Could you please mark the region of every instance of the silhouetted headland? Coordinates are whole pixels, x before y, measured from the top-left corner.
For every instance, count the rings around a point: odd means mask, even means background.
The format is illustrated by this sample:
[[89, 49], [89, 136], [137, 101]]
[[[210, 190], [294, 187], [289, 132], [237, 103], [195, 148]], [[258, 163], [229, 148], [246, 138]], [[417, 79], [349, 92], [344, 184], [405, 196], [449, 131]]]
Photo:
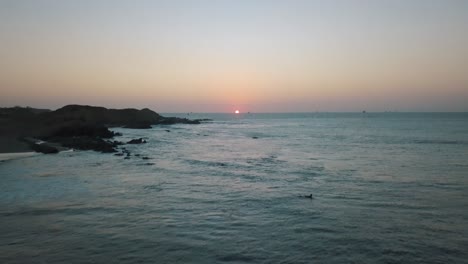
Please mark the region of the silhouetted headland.
[[92, 150], [107, 153], [116, 151], [116, 147], [125, 144], [111, 139], [118, 134], [108, 129], [111, 127], [120, 127], [138, 129], [147, 129], [154, 125], [189, 124], [198, 124], [202, 121], [209, 121], [199, 119], [193, 120], [185, 118], [165, 117], [147, 108], [141, 110], [133, 109], [109, 109], [102, 107], [78, 105], [68, 105], [54, 111], [43, 109], [37, 109], [26, 107], [0, 108], [0, 153], [34, 151], [45, 153], [56, 153], [61, 150], [66, 149]]

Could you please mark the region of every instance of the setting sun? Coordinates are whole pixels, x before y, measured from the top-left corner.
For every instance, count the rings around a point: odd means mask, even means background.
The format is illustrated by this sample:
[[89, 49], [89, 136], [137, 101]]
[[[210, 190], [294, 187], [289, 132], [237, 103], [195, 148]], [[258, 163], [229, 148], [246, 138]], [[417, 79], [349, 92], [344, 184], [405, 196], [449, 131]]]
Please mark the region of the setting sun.
[[236, 109], [235, 114], [239, 114], [240, 113], [238, 109], [237, 111]]

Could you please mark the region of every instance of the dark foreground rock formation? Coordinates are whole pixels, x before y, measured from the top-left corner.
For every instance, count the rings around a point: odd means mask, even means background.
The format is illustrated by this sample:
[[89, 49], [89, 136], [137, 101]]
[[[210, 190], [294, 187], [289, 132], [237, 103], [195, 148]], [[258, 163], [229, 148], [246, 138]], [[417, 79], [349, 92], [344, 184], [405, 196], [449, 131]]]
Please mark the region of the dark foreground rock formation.
[[[203, 120], [191, 120], [184, 118], [168, 117], [164, 117], [151, 110], [146, 108], [141, 110], [133, 109], [109, 109], [102, 107], [75, 105], [68, 105], [57, 110], [53, 111], [39, 109], [15, 107], [16, 108], [0, 108], [0, 138], [19, 140], [29, 146], [31, 150], [46, 153], [56, 153], [63, 147], [84, 150], [93, 150], [107, 153], [110, 152], [116, 152], [116, 148], [123, 143], [110, 140], [117, 134], [109, 130], [110, 127], [119, 127], [145, 129], [155, 125], [188, 124], [198, 124]], [[48, 142], [39, 144], [32, 139], [24, 140], [27, 138], [39, 139]]]
[[199, 124], [201, 120], [191, 120], [184, 118], [168, 117], [164, 117], [151, 110], [146, 108], [141, 110], [133, 109], [109, 109], [102, 107], [75, 105], [67, 105], [55, 111], [44, 113], [43, 116], [48, 123], [67, 122], [73, 120], [95, 125], [100, 125], [108, 127], [146, 128], [151, 128], [151, 125], [166, 124]]
[[37, 152], [38, 152], [46, 154], [54, 154], [59, 152], [58, 148], [51, 146], [47, 144], [41, 144], [33, 143], [35, 144], [31, 144], [31, 149]]

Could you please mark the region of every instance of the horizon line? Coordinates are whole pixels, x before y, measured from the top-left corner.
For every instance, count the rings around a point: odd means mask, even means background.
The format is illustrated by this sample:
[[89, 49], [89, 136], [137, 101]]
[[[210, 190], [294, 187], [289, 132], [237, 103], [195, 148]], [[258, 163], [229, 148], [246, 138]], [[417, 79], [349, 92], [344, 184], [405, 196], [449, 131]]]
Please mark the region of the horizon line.
[[420, 111], [396, 110], [392, 110], [374, 111], [365, 109], [361, 110], [339, 111], [331, 110], [299, 111], [286, 111], [282, 112], [280, 111], [276, 112], [266, 111], [243, 111], [237, 114], [233, 112], [227, 111], [219, 112], [215, 111], [211, 112], [180, 111], [157, 111], [150, 107], [122, 107], [118, 108], [99, 105], [81, 104], [67, 104], [60, 107], [55, 108], [26, 106], [17, 105], [13, 106], [0, 106], [0, 108], [13, 108], [17, 107], [22, 108], [28, 108], [44, 110], [49, 110], [54, 111], [69, 105], [75, 105], [97, 107], [103, 107], [109, 109], [134, 109], [141, 110], [146, 108], [151, 110], [157, 113], [168, 114], [231, 114], [235, 115], [256, 114], [300, 114], [323, 113], [360, 113], [364, 114], [377, 113], [459, 113], [468, 113], [468, 110], [464, 111], [442, 111], [426, 110]]

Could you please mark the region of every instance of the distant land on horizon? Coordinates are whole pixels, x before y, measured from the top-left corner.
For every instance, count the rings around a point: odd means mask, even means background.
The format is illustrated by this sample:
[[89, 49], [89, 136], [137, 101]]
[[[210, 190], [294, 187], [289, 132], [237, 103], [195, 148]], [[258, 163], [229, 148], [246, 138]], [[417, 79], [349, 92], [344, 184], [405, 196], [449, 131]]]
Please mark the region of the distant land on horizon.
[[[239, 114], [283, 114], [288, 113], [292, 114], [297, 113], [468, 113], [468, 110], [462, 111], [434, 111], [430, 110], [422, 111], [410, 111], [390, 110], [386, 110], [374, 111], [366, 109], [361, 110], [345, 111], [322, 111], [318, 110], [314, 111], [286, 111], [282, 112], [270, 111], [239, 111]], [[156, 111], [155, 109], [147, 107], [124, 107], [118, 108], [87, 104], [66, 104], [69, 105], [78, 105], [96, 107], [102, 107], [112, 109], [140, 109], [147, 108], [161, 114], [178, 114], [176, 115], [185, 114], [234, 114], [237, 109], [234, 107], [232, 111], [216, 112], [206, 112], [202, 111], [198, 112], [194, 111]], [[35, 112], [55, 111], [67, 105], [54, 108], [40, 107], [36, 107], [27, 105], [25, 106], [21, 105], [7, 106], [0, 105], [0, 109], [17, 108], [25, 108]]]

